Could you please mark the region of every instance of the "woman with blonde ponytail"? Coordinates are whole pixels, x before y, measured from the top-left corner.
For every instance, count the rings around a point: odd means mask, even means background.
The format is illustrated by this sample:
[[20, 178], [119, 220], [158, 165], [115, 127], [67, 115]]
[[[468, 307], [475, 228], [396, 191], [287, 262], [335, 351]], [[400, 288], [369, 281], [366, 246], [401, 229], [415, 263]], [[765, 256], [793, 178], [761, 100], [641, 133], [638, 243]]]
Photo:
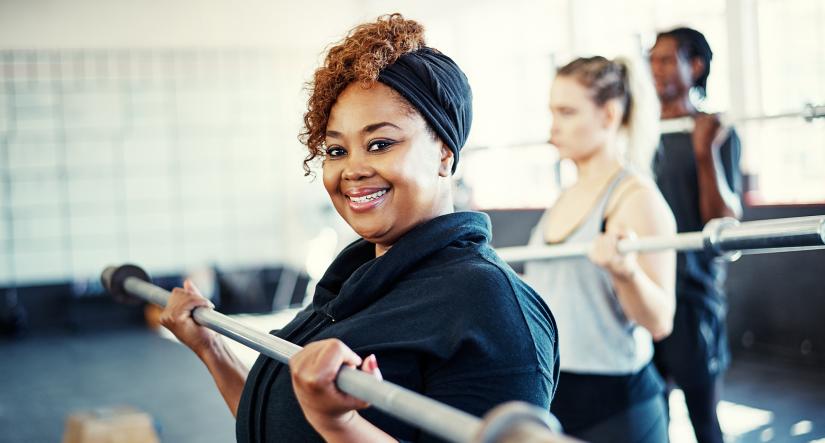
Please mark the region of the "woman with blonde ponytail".
[[593, 242], [590, 256], [531, 263], [525, 269], [525, 279], [541, 294], [554, 313], [559, 328], [560, 368], [559, 388], [551, 408], [569, 434], [590, 442], [667, 442], [666, 410], [661, 394], [664, 385], [652, 364], [653, 341], [663, 339], [671, 332], [674, 308], [675, 253], [671, 252], [621, 255], [617, 250], [617, 242], [625, 237], [675, 234], [673, 215], [650, 177], [650, 163], [658, 142], [658, 102], [645, 70], [628, 61], [593, 57], [577, 59], [559, 69], [551, 90], [550, 106], [553, 118], [551, 141], [558, 149], [561, 158], [571, 159], [577, 169], [577, 182], [564, 191], [552, 208], [548, 209], [529, 240], [534, 245]]

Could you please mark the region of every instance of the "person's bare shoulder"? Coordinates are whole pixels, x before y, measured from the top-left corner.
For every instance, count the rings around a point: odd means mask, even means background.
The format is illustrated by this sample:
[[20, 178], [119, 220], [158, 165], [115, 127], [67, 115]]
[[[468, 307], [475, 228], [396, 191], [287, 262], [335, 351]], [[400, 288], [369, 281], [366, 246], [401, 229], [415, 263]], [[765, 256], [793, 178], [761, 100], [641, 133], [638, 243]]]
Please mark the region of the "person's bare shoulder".
[[607, 228], [630, 229], [640, 236], [663, 235], [675, 234], [676, 226], [672, 212], [654, 182], [649, 178], [636, 174], [632, 174], [627, 177], [619, 184], [608, 205], [607, 216]]

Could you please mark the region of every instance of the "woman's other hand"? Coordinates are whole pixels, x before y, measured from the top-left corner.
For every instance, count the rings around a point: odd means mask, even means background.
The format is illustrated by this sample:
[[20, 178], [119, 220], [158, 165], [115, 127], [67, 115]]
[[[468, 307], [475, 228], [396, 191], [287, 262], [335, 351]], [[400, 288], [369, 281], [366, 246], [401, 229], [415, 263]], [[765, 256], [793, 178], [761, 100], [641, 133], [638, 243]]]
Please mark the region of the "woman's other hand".
[[596, 238], [589, 253], [589, 259], [594, 263], [606, 269], [614, 278], [623, 279], [630, 279], [639, 268], [636, 253], [628, 253], [624, 254], [619, 251], [618, 245], [621, 240], [628, 239], [635, 239], [636, 235], [633, 231], [626, 229], [620, 229], [616, 230], [609, 230]]
[[342, 433], [357, 414], [356, 410], [366, 408], [369, 404], [340, 391], [334, 383], [341, 366], [358, 367], [375, 376], [378, 380], [382, 379], [375, 356], [371, 355], [363, 360], [338, 339], [328, 339], [309, 344], [301, 351], [290, 359], [289, 363], [293, 385], [297, 398], [309, 422], [322, 434], [326, 431]]
[[191, 281], [187, 279], [184, 283], [184, 287], [174, 289], [160, 317], [160, 323], [169, 330], [183, 343], [199, 355], [214, 345], [217, 333], [196, 323], [192, 316], [192, 311], [199, 307], [214, 308], [213, 304], [203, 296]]

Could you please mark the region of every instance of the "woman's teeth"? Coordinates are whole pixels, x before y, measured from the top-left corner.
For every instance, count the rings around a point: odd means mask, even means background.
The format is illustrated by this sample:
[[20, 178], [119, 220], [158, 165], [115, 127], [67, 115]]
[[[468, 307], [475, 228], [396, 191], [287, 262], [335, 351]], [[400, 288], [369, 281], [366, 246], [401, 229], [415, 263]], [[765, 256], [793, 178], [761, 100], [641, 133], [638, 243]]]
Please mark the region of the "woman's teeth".
[[358, 203], [364, 203], [373, 200], [382, 196], [387, 193], [387, 190], [382, 190], [377, 192], [367, 195], [359, 197], [350, 197], [351, 201]]

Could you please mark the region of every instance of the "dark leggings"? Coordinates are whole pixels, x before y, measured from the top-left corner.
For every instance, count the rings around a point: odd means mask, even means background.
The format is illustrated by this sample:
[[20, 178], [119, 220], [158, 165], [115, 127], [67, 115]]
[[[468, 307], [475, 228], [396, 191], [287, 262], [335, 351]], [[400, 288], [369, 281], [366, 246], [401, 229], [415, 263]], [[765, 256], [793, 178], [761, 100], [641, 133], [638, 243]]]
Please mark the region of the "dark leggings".
[[571, 433], [573, 437], [592, 443], [668, 443], [666, 409], [662, 397], [657, 396], [631, 406], [627, 409], [604, 420], [587, 429]]
[[[698, 443], [723, 443], [723, 436], [718, 419], [717, 412], [717, 406], [720, 400], [722, 383], [721, 384], [721, 377], [714, 383], [706, 384], [682, 389], [689, 414], [691, 423]], [[667, 400], [671, 389], [665, 391], [665, 399]]]

